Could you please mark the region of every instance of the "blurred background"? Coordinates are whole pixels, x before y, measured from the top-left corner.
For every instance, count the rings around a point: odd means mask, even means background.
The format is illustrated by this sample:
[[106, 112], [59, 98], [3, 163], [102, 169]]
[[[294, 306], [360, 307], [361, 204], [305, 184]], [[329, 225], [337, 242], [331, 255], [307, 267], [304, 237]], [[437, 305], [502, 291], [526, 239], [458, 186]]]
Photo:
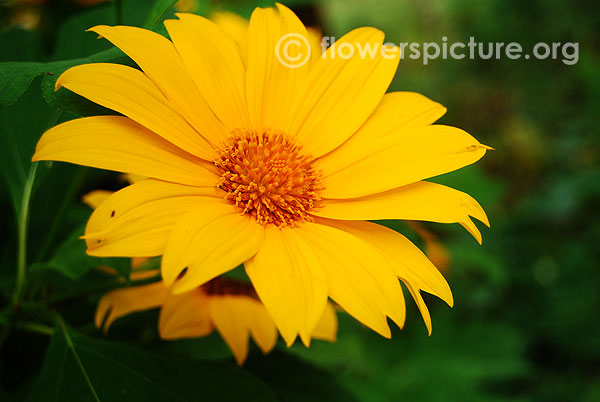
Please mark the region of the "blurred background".
[[[286, 400], [337, 400], [318, 385], [331, 380], [359, 401], [600, 401], [600, 138], [597, 120], [600, 112], [600, 4], [596, 1], [447, 0], [380, 0], [296, 0], [286, 2], [307, 25], [318, 27], [325, 35], [338, 37], [358, 26], [374, 26], [384, 31], [389, 42], [440, 42], [445, 35], [449, 42], [467, 42], [472, 35], [479, 42], [519, 42], [527, 52], [538, 42], [579, 42], [579, 62], [570, 66], [558, 60], [463, 59], [459, 60], [402, 60], [390, 90], [418, 91], [449, 108], [441, 123], [458, 126], [495, 149], [477, 164], [434, 180], [472, 194], [482, 205], [490, 218], [492, 229], [481, 227], [484, 239], [481, 247], [458, 225], [389, 223], [421, 245], [439, 265], [454, 292], [455, 307], [451, 309], [435, 297], [426, 298], [432, 313], [433, 333], [429, 338], [416, 307], [409, 302], [406, 326], [402, 332], [395, 327], [391, 341], [382, 338], [341, 313], [337, 344], [315, 341], [309, 350], [297, 344], [287, 354], [251, 358], [246, 368], [268, 383], [277, 371], [290, 371], [280, 386], [289, 390], [302, 384], [307, 394], [293, 394]], [[111, 1], [17, 1], [0, 2], [0, 61], [51, 61], [85, 57], [111, 46], [83, 30], [97, 24], [115, 24], [118, 17], [127, 25], [141, 25], [147, 15], [148, 1], [124, 0], [121, 9]], [[95, 188], [117, 189], [125, 184], [114, 174], [71, 166], [56, 165], [34, 192], [32, 204], [31, 253], [48, 254], [91, 212], [80, 201], [82, 195]], [[117, 322], [108, 338], [167, 353], [205, 357], [230, 356], [219, 338], [165, 343], [158, 342], [155, 327], [156, 313], [142, 313]], [[76, 115], [68, 111], [58, 117], [41, 95], [39, 77], [17, 103], [2, 111], [2, 130], [17, 133], [18, 145], [27, 154], [50, 121], [67, 120]], [[2, 395], [22, 395], [22, 389], [40, 369], [46, 344], [36, 334], [9, 335], [3, 348]], [[270, 1], [181, 1], [177, 7], [208, 15], [216, 10], [229, 10], [248, 17], [254, 7]], [[82, 331], [100, 337], [90, 322], [99, 292], [92, 293], [81, 301], [63, 306], [71, 326], [78, 322]], [[5, 192], [1, 193], [2, 236], [14, 231], [13, 199]], [[13, 269], [14, 240], [5, 235], [2, 265]], [[46, 273], [60, 288], [69, 279]], [[304, 364], [316, 367], [316, 378], [309, 380]], [[69, 195], [67, 204], [54, 194]], [[3, 282], [12, 273], [2, 271]]]

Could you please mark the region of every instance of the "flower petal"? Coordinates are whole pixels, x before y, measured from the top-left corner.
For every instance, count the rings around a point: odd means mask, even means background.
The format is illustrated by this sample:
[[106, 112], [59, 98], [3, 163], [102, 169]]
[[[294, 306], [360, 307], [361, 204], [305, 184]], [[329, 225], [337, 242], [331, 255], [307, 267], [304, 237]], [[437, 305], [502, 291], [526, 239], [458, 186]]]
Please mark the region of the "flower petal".
[[317, 163], [320, 169], [326, 172], [333, 173], [342, 168], [351, 165], [361, 158], [380, 151], [382, 141], [393, 141], [398, 130], [406, 130], [410, 128], [423, 127], [432, 124], [446, 112], [446, 108], [422, 95], [414, 92], [392, 92], [384, 95], [380, 103], [362, 127], [343, 144], [330, 153], [322, 157]]
[[245, 324], [244, 307], [243, 303], [240, 303], [237, 297], [225, 296], [210, 296], [209, 301], [208, 308], [211, 319], [217, 330], [234, 354], [237, 364], [241, 365], [246, 359], [248, 352], [249, 331]]
[[321, 261], [325, 270], [330, 297], [346, 311], [358, 320], [383, 336], [389, 338], [391, 334], [387, 323], [386, 316], [390, 317], [399, 327], [403, 326], [405, 315], [405, 305], [399, 281], [389, 265], [379, 251], [363, 240], [347, 232], [335, 227], [317, 223], [306, 223], [296, 231], [302, 235], [311, 246]]
[[263, 353], [268, 353], [275, 347], [277, 340], [277, 329], [273, 320], [262, 303], [259, 301], [252, 298], [245, 298], [247, 324], [254, 340]]
[[414, 244], [399, 233], [386, 227], [371, 222], [349, 221], [330, 221], [326, 222], [356, 235], [368, 242], [382, 253], [394, 269], [396, 274], [404, 282], [416, 303], [421, 313], [430, 336], [432, 327], [429, 311], [420, 293], [423, 290], [442, 299], [451, 307], [453, 306], [453, 298], [450, 288], [445, 279], [427, 257]]
[[176, 220], [189, 211], [203, 205], [207, 206], [223, 202], [216, 188], [194, 187], [148, 179], [129, 186], [113, 194], [94, 211], [89, 219], [84, 237], [88, 246], [87, 253], [94, 256], [146, 257], [161, 255], [164, 251], [168, 237]]
[[51, 160], [67, 162], [98, 168], [130, 173], [196, 186], [214, 186], [218, 181], [218, 171], [205, 161], [191, 155], [155, 134], [129, 118], [120, 116], [97, 116], [72, 120], [56, 126], [45, 132], [38, 143], [33, 160]]
[[229, 35], [229, 37], [235, 41], [238, 47], [244, 65], [247, 65], [248, 49], [248, 20], [234, 13], [225, 11], [219, 11], [211, 14], [210, 19], [224, 32]]
[[337, 317], [334, 306], [330, 303], [327, 303], [323, 313], [317, 325], [311, 334], [313, 338], [318, 339], [334, 342], [336, 341], [337, 335], [338, 324]]
[[[289, 51], [290, 61], [297, 57], [303, 57], [303, 52], [307, 52], [308, 35], [305, 27], [290, 9], [277, 3], [277, 11], [272, 8], [256, 8], [252, 14], [248, 31], [249, 48], [246, 81], [247, 102], [251, 121], [254, 127], [260, 129], [268, 128], [282, 130], [291, 116], [291, 106], [307, 76], [309, 67], [308, 62], [296, 68], [285, 65], [280, 59], [288, 61], [284, 54]], [[287, 46], [285, 51], [277, 48], [287, 44], [286, 35], [290, 35], [289, 41], [296, 40], [301, 46]]]
[[82, 197], [83, 202], [87, 205], [93, 209], [95, 209], [99, 206], [115, 192], [107, 190], [93, 190]]
[[213, 146], [198, 133], [173, 107], [157, 86], [142, 72], [133, 68], [121, 65], [108, 63], [94, 63], [81, 65], [70, 68], [61, 75], [56, 83], [56, 90], [63, 86], [76, 93], [96, 103], [121, 113], [162, 137], [173, 144], [194, 155], [207, 160], [213, 160], [215, 155]]
[[264, 242], [256, 255], [245, 263], [246, 272], [251, 280], [258, 295], [272, 317], [287, 345], [291, 345], [299, 333], [305, 345], [309, 343], [311, 334], [323, 312], [327, 299], [326, 279], [321, 262], [306, 242], [299, 235], [297, 229], [284, 228], [280, 229], [273, 225], [266, 225], [265, 230]]
[[177, 221], [170, 235], [163, 257], [161, 269], [164, 281], [168, 284], [174, 283], [184, 268], [188, 267], [185, 275], [175, 283], [174, 292], [179, 293], [192, 289], [234, 268], [253, 256], [258, 250], [262, 242], [264, 227], [258, 224], [248, 215], [241, 215], [239, 209], [225, 200], [219, 200], [217, 202], [195, 209], [184, 215]]
[[177, 295], [171, 293], [166, 299], [161, 310], [159, 321], [159, 331], [161, 338], [168, 340], [187, 338], [203, 337], [211, 333], [214, 329], [208, 309], [209, 297], [199, 289]]
[[432, 322], [430, 314], [426, 304], [423, 298], [418, 289], [407, 283], [407, 287], [417, 306], [420, 312], [426, 326], [429, 336], [432, 332]]
[[157, 282], [151, 284], [114, 290], [107, 293], [102, 297], [97, 307], [95, 315], [95, 324], [99, 329], [104, 321], [103, 331], [106, 333], [111, 325], [116, 319], [135, 312], [143, 311], [159, 307], [164, 301], [168, 294], [168, 288], [161, 282]]
[[317, 216], [334, 219], [345, 220], [371, 220], [394, 219], [429, 221], [443, 223], [459, 223], [471, 233], [480, 244], [482, 236], [470, 217], [474, 217], [489, 227], [489, 221], [483, 209], [472, 197], [465, 193], [443, 185], [424, 181], [421, 181], [392, 190], [377, 194], [357, 198], [345, 199], [325, 199], [322, 203], [322, 208], [311, 213]]
[[245, 93], [245, 69], [236, 43], [211, 21], [201, 16], [190, 14], [178, 14], [179, 20], [166, 20], [165, 25], [176, 48], [197, 87], [215, 114], [230, 131], [237, 128], [250, 126]]
[[170, 102], [202, 136], [216, 145], [227, 137], [227, 131], [215, 116], [195, 86], [172, 42], [160, 34], [141, 28], [126, 26], [117, 26], [113, 27], [100, 25], [92, 28], [90, 30], [107, 39], [134, 60], [137, 64], [160, 90]]
[[[455, 170], [473, 163], [480, 159], [489, 147], [481, 144], [474, 138], [464, 131], [454, 127], [439, 125], [400, 128], [384, 136], [376, 136], [370, 144], [366, 145], [367, 141], [353, 141], [353, 137], [339, 148], [314, 162], [313, 166], [324, 173], [324, 189], [321, 194], [327, 198], [352, 198], [382, 192]], [[356, 135], [365, 129], [373, 132], [368, 123]]]
[[453, 299], [450, 288], [444, 277], [419, 248], [401, 234], [384, 226], [370, 222], [354, 221], [338, 221], [322, 220], [327, 224], [337, 227], [366, 241], [382, 253], [395, 273], [399, 277], [407, 284], [418, 290], [423, 290], [440, 298], [452, 307]]
[[[384, 57], [382, 53], [383, 32], [372, 28], [359, 28], [348, 33], [327, 50], [313, 67], [303, 89], [295, 97], [293, 120], [288, 128], [290, 134], [296, 134], [305, 151], [314, 157], [318, 157], [331, 151], [348, 139], [367, 119], [379, 104], [395, 73], [400, 57], [399, 48], [389, 47], [391, 57]], [[344, 49], [355, 50], [352, 57], [342, 57], [346, 54]], [[369, 49], [375, 51], [370, 54]]]

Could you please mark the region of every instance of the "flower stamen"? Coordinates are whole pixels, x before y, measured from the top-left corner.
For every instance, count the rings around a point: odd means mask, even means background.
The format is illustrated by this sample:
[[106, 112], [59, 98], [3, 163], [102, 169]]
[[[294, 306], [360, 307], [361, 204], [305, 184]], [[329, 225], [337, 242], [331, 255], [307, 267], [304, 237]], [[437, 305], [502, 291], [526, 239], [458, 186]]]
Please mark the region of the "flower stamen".
[[225, 198], [231, 201], [245, 213], [251, 214], [261, 225], [274, 224], [279, 228], [287, 226], [296, 227], [300, 222], [313, 221], [309, 211], [319, 206], [322, 199], [319, 193], [322, 189], [321, 173], [312, 168], [312, 156], [301, 153], [301, 147], [282, 132], [274, 130], [259, 130], [239, 129], [234, 131], [232, 137], [221, 151], [214, 163], [222, 172], [218, 187], [227, 193]]

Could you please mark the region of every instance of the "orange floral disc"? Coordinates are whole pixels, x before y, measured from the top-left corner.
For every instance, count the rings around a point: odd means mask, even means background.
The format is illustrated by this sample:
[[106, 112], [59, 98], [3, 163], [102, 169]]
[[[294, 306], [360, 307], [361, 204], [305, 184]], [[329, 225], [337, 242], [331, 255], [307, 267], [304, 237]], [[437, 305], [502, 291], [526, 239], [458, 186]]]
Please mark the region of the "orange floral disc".
[[222, 172], [218, 187], [227, 193], [225, 198], [232, 201], [246, 213], [250, 214], [261, 224], [274, 224], [279, 227], [296, 226], [302, 222], [314, 220], [307, 212], [317, 207], [322, 199], [318, 192], [322, 189], [320, 172], [311, 167], [312, 157], [301, 152], [301, 147], [282, 132], [273, 130], [265, 130], [261, 131], [245, 129], [240, 129], [233, 132], [233, 137], [220, 152], [219, 157], [214, 163]]

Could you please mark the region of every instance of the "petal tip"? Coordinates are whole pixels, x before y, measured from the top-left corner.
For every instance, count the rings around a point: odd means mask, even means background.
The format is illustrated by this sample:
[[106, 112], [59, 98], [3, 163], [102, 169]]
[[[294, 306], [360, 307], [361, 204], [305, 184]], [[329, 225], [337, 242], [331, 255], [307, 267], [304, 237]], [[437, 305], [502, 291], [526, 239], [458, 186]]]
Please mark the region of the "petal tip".
[[62, 74], [57, 80], [55, 83], [54, 90], [55, 92], [59, 90], [62, 86], [62, 79], [61, 81], [62, 76]]

